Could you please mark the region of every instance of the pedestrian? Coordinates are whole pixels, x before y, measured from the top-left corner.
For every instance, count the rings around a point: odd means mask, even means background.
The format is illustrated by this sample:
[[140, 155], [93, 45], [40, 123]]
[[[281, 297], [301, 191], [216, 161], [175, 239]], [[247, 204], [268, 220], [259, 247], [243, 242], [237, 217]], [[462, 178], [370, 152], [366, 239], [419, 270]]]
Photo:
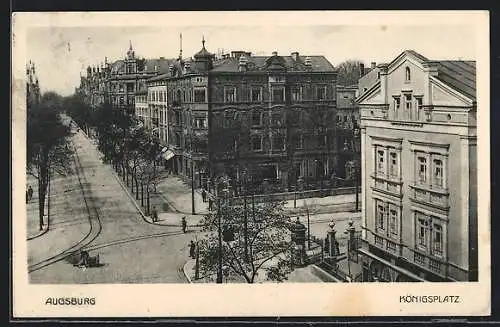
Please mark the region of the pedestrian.
[[28, 190], [28, 200], [31, 201], [33, 194], [33, 190], [31, 186], [32, 185], [29, 185]]
[[181, 223], [182, 225], [182, 229], [183, 233], [186, 233], [187, 224], [186, 219], [185, 215], [184, 217], [183, 215]]
[[152, 220], [153, 222], [157, 222], [158, 220], [158, 213], [156, 209], [156, 206], [154, 206], [152, 210]]
[[202, 190], [201, 196], [202, 195], [203, 202], [206, 203], [207, 201], [206, 202], [207, 193], [204, 187]]
[[189, 249], [189, 254], [190, 258], [195, 259], [195, 248], [196, 246], [192, 239], [190, 242]]
[[209, 205], [209, 211], [211, 211], [212, 210], [213, 202], [211, 198], [210, 197], [208, 201]]

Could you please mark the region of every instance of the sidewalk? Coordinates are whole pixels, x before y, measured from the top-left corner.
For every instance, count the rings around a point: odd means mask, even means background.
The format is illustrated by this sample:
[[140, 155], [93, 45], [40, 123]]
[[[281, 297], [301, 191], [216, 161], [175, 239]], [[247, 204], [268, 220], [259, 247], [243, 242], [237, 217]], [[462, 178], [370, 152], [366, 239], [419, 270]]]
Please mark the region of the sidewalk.
[[[320, 283], [325, 282], [313, 272], [313, 268], [310, 266], [295, 269], [288, 275], [288, 279], [283, 282], [285, 283]], [[215, 276], [205, 277], [206, 278], [195, 279], [195, 259], [189, 259], [184, 266], [183, 271], [190, 284], [191, 283], [216, 283], [216, 279]], [[243, 277], [237, 276], [229, 278], [223, 277], [223, 283], [242, 283], [246, 284], [246, 281]], [[255, 283], [274, 283], [273, 281], [269, 281], [265, 279], [265, 271], [262, 272], [263, 277], [256, 280]]]
[[33, 192], [33, 196], [31, 200], [26, 204], [27, 216], [27, 239], [31, 240], [45, 234], [48, 230], [47, 212], [48, 210], [48, 193], [45, 200], [44, 217], [43, 216], [44, 222], [43, 228], [44, 229], [40, 230], [39, 225], [39, 219], [38, 186], [37, 180], [31, 175], [27, 175], [27, 179], [28, 185], [31, 185]]
[[[192, 215], [192, 194], [191, 185], [183, 181], [178, 177], [170, 175], [162, 179], [160, 183], [157, 186], [157, 190], [160, 195], [170, 206], [173, 211], [184, 214]], [[204, 215], [208, 213], [208, 202], [203, 202], [200, 189], [195, 189], [194, 193], [195, 215]]]

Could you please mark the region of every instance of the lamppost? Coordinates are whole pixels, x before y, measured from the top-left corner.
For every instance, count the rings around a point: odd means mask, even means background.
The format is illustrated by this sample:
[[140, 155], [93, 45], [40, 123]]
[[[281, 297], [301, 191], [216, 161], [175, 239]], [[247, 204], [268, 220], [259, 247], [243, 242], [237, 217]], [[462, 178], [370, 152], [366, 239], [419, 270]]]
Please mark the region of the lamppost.
[[[221, 284], [223, 279], [223, 260], [222, 237], [222, 228], [221, 224], [222, 224], [221, 206], [220, 195], [217, 195], [217, 203], [218, 235], [218, 267], [217, 272], [216, 283]], [[226, 201], [229, 190], [225, 187], [222, 191], [224, 195], [224, 204]]]

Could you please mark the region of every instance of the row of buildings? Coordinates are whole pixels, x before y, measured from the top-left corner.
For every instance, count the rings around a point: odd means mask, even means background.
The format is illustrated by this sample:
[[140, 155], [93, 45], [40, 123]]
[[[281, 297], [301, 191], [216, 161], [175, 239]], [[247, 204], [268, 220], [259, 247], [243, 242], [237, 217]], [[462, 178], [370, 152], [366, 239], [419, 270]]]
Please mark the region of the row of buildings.
[[[345, 182], [354, 178], [347, 164], [360, 156], [360, 141], [354, 139], [353, 128], [359, 125], [359, 114], [353, 101], [358, 89], [337, 86], [337, 74], [332, 64], [323, 56], [302, 55], [297, 52], [287, 55], [256, 56], [246, 51], [236, 51], [217, 57], [206, 49], [203, 39], [201, 50], [189, 58], [183, 58], [181, 49], [178, 59], [145, 59], [136, 57], [131, 44], [124, 59], [109, 63], [106, 58], [101, 67], [88, 67], [86, 76], [82, 76], [79, 90], [91, 107], [96, 108], [107, 99], [114, 107], [135, 115], [169, 151], [167, 166], [181, 176], [194, 179], [196, 186], [207, 185], [211, 178], [225, 176], [232, 182], [233, 190], [261, 192], [264, 180], [269, 189], [282, 190], [298, 188], [326, 188], [340, 181]], [[337, 100], [344, 104], [337, 116]]]
[[[432, 61], [412, 50], [405, 51], [390, 62], [361, 67], [361, 77], [356, 85], [338, 86], [336, 70], [324, 56], [303, 55], [296, 52], [288, 55], [255, 56], [245, 51], [235, 51], [217, 58], [206, 49], [204, 40], [201, 50], [191, 58], [165, 59], [152, 70], [149, 60], [139, 65], [131, 47], [125, 59], [105, 67], [110, 82], [117, 84], [121, 94], [109, 89], [114, 104], [127, 106], [162, 142], [173, 156], [168, 165], [178, 174], [193, 178], [198, 185], [207, 183], [207, 177], [226, 175], [234, 182], [234, 189], [249, 189], [265, 180], [283, 190], [301, 186], [322, 187], [337, 178], [355, 179], [358, 169], [349, 164], [361, 154], [359, 167], [362, 189], [362, 241], [358, 251], [363, 269], [356, 280], [396, 282], [411, 281], [476, 281], [478, 272], [477, 209], [476, 72], [474, 61]], [[91, 101], [103, 101], [100, 92], [92, 92], [87, 86]], [[94, 73], [91, 69], [84, 83], [93, 79]]]

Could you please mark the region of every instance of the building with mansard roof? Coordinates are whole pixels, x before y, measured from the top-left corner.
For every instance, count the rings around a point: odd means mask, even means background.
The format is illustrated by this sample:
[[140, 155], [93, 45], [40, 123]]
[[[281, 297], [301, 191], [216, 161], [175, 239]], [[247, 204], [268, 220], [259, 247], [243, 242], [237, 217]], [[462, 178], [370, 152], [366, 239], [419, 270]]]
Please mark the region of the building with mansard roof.
[[441, 61], [430, 60], [412, 50], [403, 52], [388, 64], [377, 65], [380, 76], [357, 100], [361, 111], [362, 175], [362, 247], [359, 251], [363, 268], [362, 281], [477, 281], [478, 270], [477, 199], [477, 151], [476, 66], [474, 61], [445, 60]]
[[84, 95], [87, 102], [91, 108], [95, 108], [103, 103], [107, 99], [114, 108], [120, 109], [129, 114], [134, 114], [135, 110], [135, 93], [146, 88], [146, 80], [151, 77], [159, 75], [168, 71], [171, 60], [161, 57], [157, 59], [149, 59], [141, 58], [136, 55], [131, 42], [124, 58], [109, 63], [107, 57], [101, 65], [87, 67], [86, 75], [81, 77], [81, 84], [79, 90]]
[[176, 155], [171, 162], [174, 171], [188, 178], [193, 174], [196, 185], [206, 185], [222, 176], [228, 177], [232, 184], [232, 191], [236, 193], [245, 191], [254, 192], [302, 188], [314, 188], [327, 187], [336, 167], [338, 151], [335, 141], [336, 71], [324, 56], [302, 56], [295, 52], [290, 55], [254, 56], [248, 51], [235, 51], [217, 58], [205, 48], [204, 39], [201, 50], [188, 60], [180, 58], [170, 69], [170, 77], [167, 77], [169, 143]]

